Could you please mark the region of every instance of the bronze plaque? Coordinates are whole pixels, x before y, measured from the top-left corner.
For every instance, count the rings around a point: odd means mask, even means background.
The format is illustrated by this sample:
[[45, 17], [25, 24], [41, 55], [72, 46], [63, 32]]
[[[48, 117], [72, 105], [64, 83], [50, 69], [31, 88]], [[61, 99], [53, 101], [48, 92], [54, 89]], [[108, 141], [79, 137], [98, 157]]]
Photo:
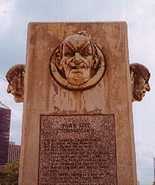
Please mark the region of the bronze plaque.
[[115, 126], [114, 115], [70, 115], [66, 116], [56, 115], [41, 115], [40, 124], [40, 147], [39, 170], [39, 185], [117, 185], [117, 174], [116, 151], [116, 145]]

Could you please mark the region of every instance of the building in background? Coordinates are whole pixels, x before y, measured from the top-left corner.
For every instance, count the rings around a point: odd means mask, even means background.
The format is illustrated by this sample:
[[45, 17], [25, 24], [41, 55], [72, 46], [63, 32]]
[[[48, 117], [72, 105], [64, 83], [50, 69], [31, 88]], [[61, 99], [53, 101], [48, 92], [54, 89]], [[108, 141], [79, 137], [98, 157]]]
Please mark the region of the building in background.
[[153, 185], [155, 185], [155, 158], [153, 158], [153, 164], [154, 176]]
[[1, 102], [0, 103], [0, 165], [5, 165], [8, 161], [8, 151], [9, 141], [10, 129], [10, 125], [11, 111], [8, 107]]
[[8, 162], [11, 162], [19, 160], [20, 156], [20, 147], [21, 149], [20, 145], [16, 145], [14, 142], [10, 142], [9, 144], [8, 155]]

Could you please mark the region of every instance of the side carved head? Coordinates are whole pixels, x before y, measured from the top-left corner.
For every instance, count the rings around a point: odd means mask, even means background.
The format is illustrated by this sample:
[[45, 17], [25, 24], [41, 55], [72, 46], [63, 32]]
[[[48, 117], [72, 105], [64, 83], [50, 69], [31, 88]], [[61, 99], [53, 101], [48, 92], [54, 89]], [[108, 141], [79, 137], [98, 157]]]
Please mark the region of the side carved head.
[[25, 69], [25, 65], [23, 64], [18, 64], [10, 68], [6, 75], [6, 78], [9, 84], [8, 85], [7, 92], [12, 94], [14, 96], [15, 102], [19, 103], [24, 101], [24, 81]]
[[130, 64], [130, 74], [131, 78], [132, 94], [132, 101], [141, 101], [145, 95], [146, 92], [149, 91], [150, 91], [149, 78], [150, 80], [150, 73], [146, 66], [143, 65], [138, 63], [132, 63], [134, 64]]
[[95, 76], [102, 63], [105, 68], [105, 63], [103, 54], [99, 47], [95, 44], [88, 33], [84, 31], [82, 31], [66, 37], [59, 45], [54, 51], [51, 57], [51, 64], [56, 66], [58, 72], [64, 80], [66, 80], [70, 85], [75, 87], [75, 88], [82, 85], [86, 83], [94, 76]]

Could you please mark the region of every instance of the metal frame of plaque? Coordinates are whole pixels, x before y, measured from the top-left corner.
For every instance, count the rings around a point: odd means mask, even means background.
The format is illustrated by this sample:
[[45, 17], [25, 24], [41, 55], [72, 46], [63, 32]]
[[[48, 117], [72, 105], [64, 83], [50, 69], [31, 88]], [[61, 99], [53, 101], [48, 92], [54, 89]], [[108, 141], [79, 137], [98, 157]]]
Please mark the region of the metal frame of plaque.
[[116, 146], [115, 123], [114, 114], [108, 114], [106, 115], [102, 114], [96, 114], [92, 115], [40, 115], [40, 139], [39, 160], [38, 185], [105, 185], [117, 185], [117, 169]]

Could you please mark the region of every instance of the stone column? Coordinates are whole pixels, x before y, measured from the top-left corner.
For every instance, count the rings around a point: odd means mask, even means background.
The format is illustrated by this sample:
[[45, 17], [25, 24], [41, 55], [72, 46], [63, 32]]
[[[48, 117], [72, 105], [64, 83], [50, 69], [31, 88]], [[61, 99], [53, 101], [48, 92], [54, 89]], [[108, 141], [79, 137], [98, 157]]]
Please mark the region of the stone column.
[[25, 82], [25, 96], [23, 121], [22, 148], [19, 185], [51, 185], [56, 184], [71, 185], [89, 184], [93, 185], [97, 184], [114, 185], [137, 185], [134, 142], [132, 114], [132, 108], [128, 56], [127, 29], [126, 23], [122, 22], [115, 22], [111, 23], [30, 23], [28, 27], [27, 58]]

